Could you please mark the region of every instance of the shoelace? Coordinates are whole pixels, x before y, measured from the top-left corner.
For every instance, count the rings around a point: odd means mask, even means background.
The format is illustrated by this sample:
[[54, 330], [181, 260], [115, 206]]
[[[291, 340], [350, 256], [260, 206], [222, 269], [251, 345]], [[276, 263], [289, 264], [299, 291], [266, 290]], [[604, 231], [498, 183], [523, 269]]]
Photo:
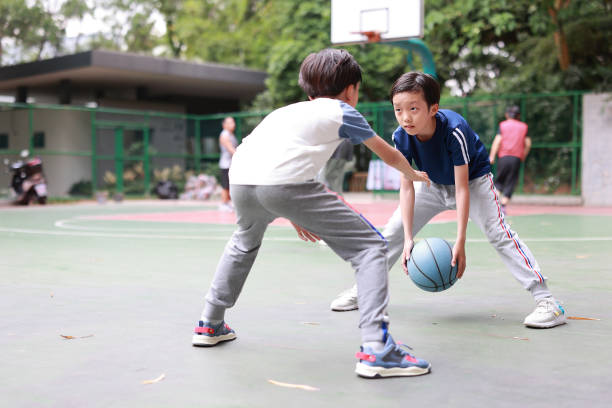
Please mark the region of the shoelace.
[[412, 354], [407, 350], [413, 351], [412, 347], [411, 347], [400, 342], [396, 342], [394, 350], [398, 351], [403, 355], [407, 354], [412, 356]]
[[546, 299], [544, 299], [539, 302], [538, 303], [536, 307], [537, 310], [543, 312], [548, 312], [552, 310], [554, 310], [555, 305], [554, 302]]

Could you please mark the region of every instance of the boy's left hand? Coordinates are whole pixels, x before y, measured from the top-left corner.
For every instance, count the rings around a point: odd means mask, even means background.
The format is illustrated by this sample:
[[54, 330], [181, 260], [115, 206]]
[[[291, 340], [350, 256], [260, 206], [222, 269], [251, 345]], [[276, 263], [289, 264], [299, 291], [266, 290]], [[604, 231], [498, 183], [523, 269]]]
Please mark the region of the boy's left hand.
[[452, 250], [453, 256], [451, 264], [453, 266], [457, 265], [457, 279], [462, 277], [466, 267], [465, 245], [458, 242], [454, 244], [453, 251]]
[[304, 241], [308, 241], [315, 242], [320, 240], [320, 237], [312, 233], [290, 221], [295, 230], [296, 230], [298, 237]]
[[402, 260], [401, 264], [405, 274], [409, 274], [407, 267], [407, 262], [410, 258], [411, 252], [414, 246], [414, 243], [412, 239], [405, 239], [405, 242], [403, 251], [402, 256]]

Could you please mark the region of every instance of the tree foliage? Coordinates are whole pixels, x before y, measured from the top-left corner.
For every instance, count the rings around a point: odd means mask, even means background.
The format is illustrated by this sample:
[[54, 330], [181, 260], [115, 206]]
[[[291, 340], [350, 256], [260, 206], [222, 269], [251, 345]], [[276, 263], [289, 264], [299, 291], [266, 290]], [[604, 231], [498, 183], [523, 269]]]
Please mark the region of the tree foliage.
[[39, 60], [44, 56], [46, 51], [48, 55], [54, 55], [62, 49], [66, 25], [70, 18], [81, 18], [90, 11], [85, 0], [65, 0], [58, 10], [52, 10], [47, 2], [40, 0], [27, 1], [23, 0], [1, 0], [0, 5], [0, 65], [4, 64], [4, 45], [9, 44], [19, 53], [17, 62], [22, 61]]
[[[529, 92], [568, 90], [608, 90], [612, 88], [612, 0], [426, 0], [425, 5], [425, 42], [433, 53], [439, 77], [447, 94], [468, 95], [480, 93]], [[330, 2], [324, 0], [90, 0], [90, 4], [117, 12], [111, 14], [110, 31], [91, 39], [89, 46], [120, 49], [199, 61], [224, 63], [266, 70], [269, 74], [266, 91], [257, 98], [254, 108], [270, 108], [303, 99], [304, 95], [296, 84], [300, 63], [307, 54], [330, 46]], [[19, 43], [25, 60], [40, 58], [44, 47], [60, 50], [67, 18], [89, 12], [84, 0], [64, 0], [61, 12], [52, 13], [45, 9], [43, 0], [20, 0], [1, 0], [0, 5], [0, 38], [10, 38]], [[411, 68], [406, 59], [407, 51], [381, 44], [368, 44], [347, 47], [363, 67], [362, 101], [386, 100], [389, 86], [398, 75]], [[158, 19], [163, 20], [164, 32], [157, 33], [152, 29]]]
[[528, 0], [427, 0], [426, 5], [425, 40], [434, 54], [441, 80], [455, 80], [461, 95], [466, 95], [476, 92], [530, 92], [568, 90], [610, 89], [612, 85], [610, 65], [612, 61], [612, 2], [608, 0], [543, 0], [535, 2]]

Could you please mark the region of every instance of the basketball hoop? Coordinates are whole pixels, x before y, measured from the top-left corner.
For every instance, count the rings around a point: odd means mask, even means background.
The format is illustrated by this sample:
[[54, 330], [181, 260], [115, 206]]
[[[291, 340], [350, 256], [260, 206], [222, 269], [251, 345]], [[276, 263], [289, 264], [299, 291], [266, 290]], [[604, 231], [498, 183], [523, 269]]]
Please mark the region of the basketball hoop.
[[391, 42], [423, 37], [424, 5], [425, 0], [331, 0], [331, 24], [330, 37], [332, 45], [340, 45], [374, 43]]
[[383, 34], [379, 31], [360, 31], [356, 32], [352, 32], [352, 34], [359, 34], [367, 37], [367, 42], [370, 43], [380, 42], [381, 40], [381, 34]]

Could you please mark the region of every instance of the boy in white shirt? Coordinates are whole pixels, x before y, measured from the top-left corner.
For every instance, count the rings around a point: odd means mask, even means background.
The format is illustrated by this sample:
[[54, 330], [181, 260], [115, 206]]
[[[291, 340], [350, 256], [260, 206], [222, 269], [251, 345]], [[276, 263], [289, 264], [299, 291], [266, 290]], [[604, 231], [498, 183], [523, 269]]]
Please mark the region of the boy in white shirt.
[[384, 315], [388, 300], [387, 279], [387, 244], [384, 238], [362, 215], [357, 213], [340, 198], [314, 179], [339, 144], [347, 138], [354, 144], [363, 143], [385, 162], [401, 171], [407, 180], [430, 182], [427, 173], [414, 171], [402, 154], [376, 135], [362, 115], [356, 109], [362, 69], [346, 50], [326, 49], [305, 58], [300, 69], [299, 82], [310, 100], [288, 105], [269, 114], [237, 148], [230, 170], [230, 189], [237, 217], [237, 228], [227, 245], [217, 267], [193, 341], [194, 346], [214, 346], [220, 342], [235, 339], [237, 334], [224, 322], [225, 310], [235, 304], [256, 257], [268, 224], [278, 217], [289, 218], [302, 239], [315, 241], [321, 238], [341, 257], [352, 264], [356, 274], [361, 316], [359, 325], [362, 335], [362, 349], [357, 355], [356, 373], [362, 377], [422, 375], [430, 371], [430, 363], [414, 357], [394, 342], [387, 330], [388, 322]]

